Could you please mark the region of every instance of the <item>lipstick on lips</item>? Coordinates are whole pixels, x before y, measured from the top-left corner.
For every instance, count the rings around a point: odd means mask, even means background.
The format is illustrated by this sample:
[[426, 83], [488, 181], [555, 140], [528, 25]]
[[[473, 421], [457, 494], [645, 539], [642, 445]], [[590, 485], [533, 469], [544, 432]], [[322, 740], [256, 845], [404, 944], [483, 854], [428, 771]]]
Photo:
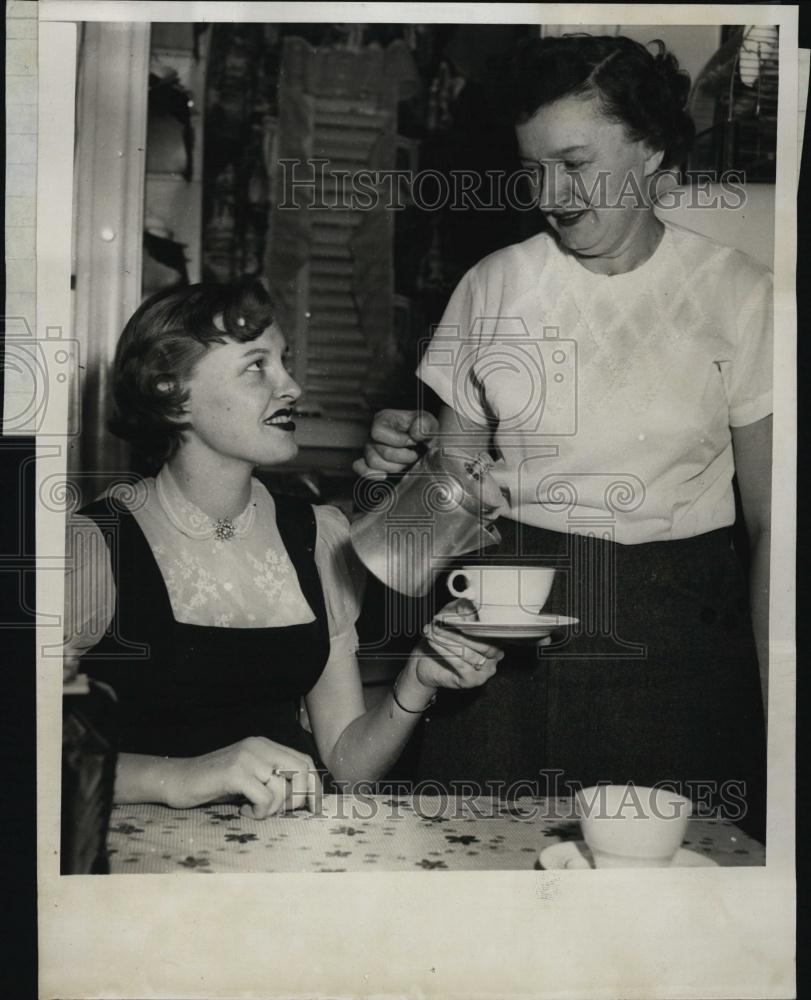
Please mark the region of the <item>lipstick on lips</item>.
[[284, 431], [291, 432], [295, 430], [296, 426], [292, 419], [293, 410], [290, 408], [284, 408], [277, 411], [263, 421], [264, 425], [276, 427]]

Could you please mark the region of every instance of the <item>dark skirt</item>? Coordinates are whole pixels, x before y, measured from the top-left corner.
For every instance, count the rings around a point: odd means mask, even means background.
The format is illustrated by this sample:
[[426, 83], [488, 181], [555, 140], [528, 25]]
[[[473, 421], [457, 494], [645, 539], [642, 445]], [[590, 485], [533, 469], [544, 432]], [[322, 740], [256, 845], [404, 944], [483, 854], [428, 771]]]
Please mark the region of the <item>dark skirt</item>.
[[556, 533], [502, 519], [502, 545], [474, 561], [555, 566], [558, 571], [545, 611], [575, 616], [580, 624], [556, 635], [548, 647], [510, 645], [495, 677], [480, 689], [442, 694], [426, 718], [419, 749], [418, 777], [450, 789], [465, 781], [488, 790], [495, 783], [553, 794], [604, 782], [648, 785], [673, 781], [703, 810], [726, 816], [762, 840], [765, 833], [765, 730], [757, 662], [744, 577], [728, 531], [720, 530], [685, 540], [628, 545], [593, 536]]

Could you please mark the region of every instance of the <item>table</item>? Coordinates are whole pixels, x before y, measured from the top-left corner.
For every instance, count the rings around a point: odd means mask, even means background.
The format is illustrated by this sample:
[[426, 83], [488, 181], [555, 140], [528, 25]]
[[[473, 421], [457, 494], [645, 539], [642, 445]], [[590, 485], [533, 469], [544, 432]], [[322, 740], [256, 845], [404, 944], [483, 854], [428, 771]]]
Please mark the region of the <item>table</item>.
[[[530, 870], [536, 867], [539, 849], [561, 840], [581, 838], [570, 799], [521, 798], [507, 801], [482, 797], [347, 795], [324, 797], [321, 813], [297, 812], [260, 821], [243, 817], [234, 805], [214, 805], [181, 811], [156, 805], [119, 805], [113, 808], [108, 839], [111, 873], [303, 872], [457, 870]], [[726, 820], [691, 818], [684, 846], [707, 855], [723, 866], [765, 865], [765, 848]]]

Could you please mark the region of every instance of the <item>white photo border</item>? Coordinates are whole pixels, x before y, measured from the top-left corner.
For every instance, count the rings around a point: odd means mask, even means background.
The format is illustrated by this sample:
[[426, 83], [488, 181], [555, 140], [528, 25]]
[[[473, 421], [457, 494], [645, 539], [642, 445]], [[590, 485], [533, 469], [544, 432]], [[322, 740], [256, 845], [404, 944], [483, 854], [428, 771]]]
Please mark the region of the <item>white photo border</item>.
[[[37, 193], [37, 337], [44, 339], [48, 328], [70, 329], [70, 262], [76, 21], [357, 21], [674, 24], [778, 24], [780, 28], [780, 93], [776, 198], [775, 314], [774, 492], [771, 573], [768, 836], [767, 866], [760, 868], [599, 872], [480, 872], [188, 876], [59, 876], [59, 840], [61, 677], [53, 658], [38, 657], [38, 829], [40, 997], [255, 996], [260, 997], [407, 995], [481, 997], [782, 997], [794, 995], [794, 671], [796, 371], [797, 9], [770, 5], [324, 4], [233, 3], [225, 12], [221, 3], [84, 2], [41, 0], [39, 39], [39, 159]], [[63, 517], [40, 507], [37, 520], [39, 649], [52, 643], [62, 610]], [[39, 440], [37, 483], [65, 473], [65, 443], [46, 435]], [[56, 427], [68, 417], [67, 383], [47, 403]]]

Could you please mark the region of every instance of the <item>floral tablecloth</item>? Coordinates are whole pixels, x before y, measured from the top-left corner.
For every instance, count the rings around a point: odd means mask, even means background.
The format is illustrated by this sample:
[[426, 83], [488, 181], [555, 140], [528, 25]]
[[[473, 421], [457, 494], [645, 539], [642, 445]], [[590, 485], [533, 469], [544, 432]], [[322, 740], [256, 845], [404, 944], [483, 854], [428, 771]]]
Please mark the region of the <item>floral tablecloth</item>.
[[[219, 805], [179, 811], [151, 804], [115, 806], [111, 817], [108, 844], [111, 873], [320, 872], [384, 870], [516, 870], [536, 868], [539, 850], [558, 841], [581, 837], [568, 799], [523, 798], [507, 802], [486, 798], [367, 796], [325, 796], [320, 813], [299, 812], [259, 821], [242, 817], [235, 806]], [[692, 818], [683, 847], [709, 856], [722, 866], [765, 865], [765, 848], [726, 820]]]

